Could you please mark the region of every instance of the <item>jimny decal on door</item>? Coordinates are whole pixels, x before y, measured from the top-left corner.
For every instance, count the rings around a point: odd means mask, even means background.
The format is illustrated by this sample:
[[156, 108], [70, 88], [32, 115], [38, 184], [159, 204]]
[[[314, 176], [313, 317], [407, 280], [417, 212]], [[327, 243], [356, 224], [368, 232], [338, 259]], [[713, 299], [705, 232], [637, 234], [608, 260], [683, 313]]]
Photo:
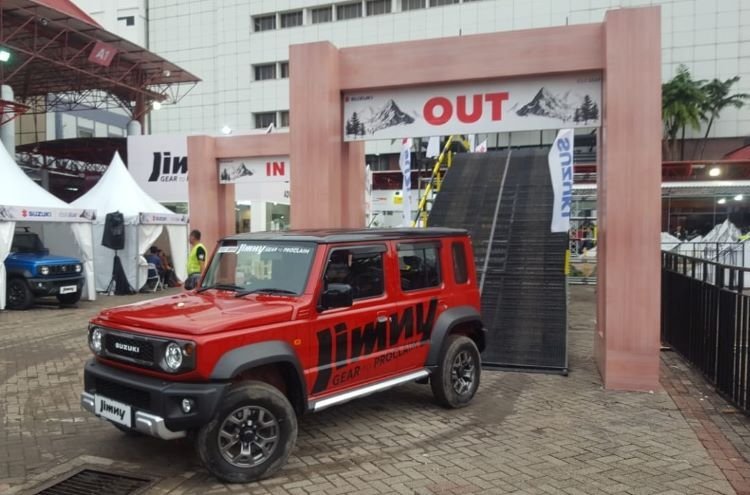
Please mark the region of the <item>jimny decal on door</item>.
[[[432, 299], [426, 303], [418, 303], [405, 309], [400, 313], [394, 312], [384, 321], [371, 321], [363, 326], [350, 328], [345, 321], [317, 331], [316, 336], [318, 348], [318, 373], [312, 389], [312, 394], [324, 393], [329, 387], [338, 388], [392, 361], [405, 357], [413, 350], [425, 344], [430, 339], [437, 311], [437, 299]], [[373, 359], [369, 360], [362, 359], [376, 353], [380, 354]]]
[[601, 90], [601, 76], [597, 73], [575, 76], [557, 76], [516, 79], [376, 91], [365, 93], [348, 93], [344, 95], [344, 137], [346, 141], [377, 139], [391, 139], [442, 135], [552, 129], [564, 127], [596, 127], [600, 125]]

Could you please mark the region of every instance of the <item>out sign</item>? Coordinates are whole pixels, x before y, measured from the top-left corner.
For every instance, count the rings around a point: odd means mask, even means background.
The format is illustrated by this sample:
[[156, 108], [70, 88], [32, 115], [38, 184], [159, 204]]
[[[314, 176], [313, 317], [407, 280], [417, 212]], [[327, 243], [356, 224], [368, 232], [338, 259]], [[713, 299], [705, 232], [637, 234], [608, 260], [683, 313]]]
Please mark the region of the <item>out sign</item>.
[[107, 67], [110, 65], [114, 57], [117, 53], [117, 49], [112, 45], [102, 42], [97, 42], [89, 55], [88, 60], [93, 63]]

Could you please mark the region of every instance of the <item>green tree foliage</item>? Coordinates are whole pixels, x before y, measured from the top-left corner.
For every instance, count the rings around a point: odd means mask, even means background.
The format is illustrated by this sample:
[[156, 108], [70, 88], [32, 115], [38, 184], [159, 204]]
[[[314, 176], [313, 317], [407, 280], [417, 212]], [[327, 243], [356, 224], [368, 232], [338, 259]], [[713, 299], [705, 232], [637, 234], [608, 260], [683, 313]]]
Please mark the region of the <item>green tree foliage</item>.
[[707, 123], [699, 157], [702, 158], [704, 153], [709, 134], [715, 119], [719, 118], [722, 110], [729, 107], [733, 107], [738, 109], [742, 108], [747, 100], [750, 99], [750, 94], [740, 93], [730, 94], [732, 86], [740, 80], [739, 75], [723, 81], [715, 78], [702, 86], [705, 97], [702, 108], [703, 120]]
[[705, 81], [694, 81], [688, 69], [685, 65], [680, 65], [675, 76], [669, 81], [662, 84], [662, 116], [669, 159], [677, 159], [677, 135], [681, 134], [681, 143], [679, 156], [680, 160], [684, 159], [684, 141], [686, 128], [690, 127], [696, 130], [700, 130], [700, 123], [704, 116], [703, 112], [706, 98], [703, 88]]

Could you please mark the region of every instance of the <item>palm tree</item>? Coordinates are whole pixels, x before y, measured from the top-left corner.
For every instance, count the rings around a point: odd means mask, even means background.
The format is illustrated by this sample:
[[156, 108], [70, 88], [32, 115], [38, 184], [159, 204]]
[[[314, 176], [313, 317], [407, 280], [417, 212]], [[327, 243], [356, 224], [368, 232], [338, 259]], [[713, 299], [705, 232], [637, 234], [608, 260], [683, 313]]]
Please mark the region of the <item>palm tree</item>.
[[708, 116], [707, 125], [701, 148], [700, 158], [702, 158], [712, 125], [715, 119], [719, 118], [721, 111], [728, 107], [742, 108], [745, 104], [745, 100], [750, 99], [750, 94], [743, 93], [729, 94], [732, 86], [740, 80], [740, 76], [736, 76], [724, 81], [715, 78], [701, 87], [705, 95], [705, 99], [702, 110], [704, 114], [703, 120], [705, 121]]
[[676, 156], [677, 134], [681, 133], [680, 160], [684, 159], [684, 149], [685, 133], [688, 126], [696, 130], [700, 129], [700, 122], [703, 117], [702, 110], [704, 106], [705, 95], [702, 89], [704, 81], [693, 80], [687, 67], [680, 65], [674, 78], [662, 85], [662, 115], [670, 160]]

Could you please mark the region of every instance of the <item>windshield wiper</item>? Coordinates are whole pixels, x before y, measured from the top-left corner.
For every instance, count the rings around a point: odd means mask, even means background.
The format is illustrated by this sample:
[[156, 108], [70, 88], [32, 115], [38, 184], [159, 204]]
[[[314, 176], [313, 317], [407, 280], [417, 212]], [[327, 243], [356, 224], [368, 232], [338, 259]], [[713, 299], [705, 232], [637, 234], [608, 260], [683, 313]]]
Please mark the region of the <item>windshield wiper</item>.
[[250, 294], [257, 293], [282, 294], [297, 295], [296, 292], [284, 289], [277, 288], [273, 288], [267, 287], [269, 288], [256, 288], [258, 289], [240, 291], [235, 294], [235, 297], [242, 297]]
[[225, 290], [238, 291], [242, 291], [244, 288], [240, 286], [231, 284], [222, 284], [221, 283], [212, 285], [201, 287], [195, 292], [200, 293], [212, 289]]

